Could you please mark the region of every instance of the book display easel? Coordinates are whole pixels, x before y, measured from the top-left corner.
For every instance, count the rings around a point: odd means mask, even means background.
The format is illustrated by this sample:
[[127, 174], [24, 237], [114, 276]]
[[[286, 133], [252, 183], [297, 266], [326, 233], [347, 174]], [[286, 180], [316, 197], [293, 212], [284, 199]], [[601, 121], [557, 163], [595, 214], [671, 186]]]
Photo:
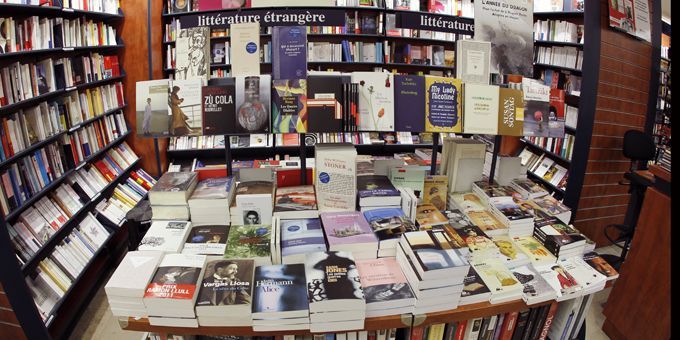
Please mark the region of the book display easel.
[[2, 145], [0, 149], [0, 170], [3, 180], [0, 196], [3, 217], [0, 233], [0, 256], [3, 266], [0, 276], [4, 300], [1, 333], [34, 339], [60, 338], [69, 333], [103, 278], [98, 274], [115, 263], [127, 244], [127, 226], [121, 208], [111, 207], [121, 200], [130, 200], [125, 206], [142, 197], [141, 188], [128, 196], [128, 189], [147, 180], [136, 180], [144, 172], [138, 169], [138, 158], [124, 140], [130, 133], [122, 113], [127, 104], [123, 95], [124, 70], [118, 59], [125, 44], [117, 33], [123, 23], [123, 14], [115, 2], [106, 1], [72, 2], [68, 5], [50, 1], [41, 5], [35, 4], [18, 4], [0, 3], [0, 28], [3, 34], [0, 44], [0, 112]]

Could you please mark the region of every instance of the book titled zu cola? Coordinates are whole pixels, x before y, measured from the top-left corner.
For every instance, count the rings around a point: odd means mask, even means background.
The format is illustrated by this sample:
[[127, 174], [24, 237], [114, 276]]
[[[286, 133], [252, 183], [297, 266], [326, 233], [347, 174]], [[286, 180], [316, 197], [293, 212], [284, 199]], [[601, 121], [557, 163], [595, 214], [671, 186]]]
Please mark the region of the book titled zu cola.
[[233, 79], [229, 78], [225, 78], [225, 82], [216, 85], [212, 79], [208, 86], [202, 87], [202, 95], [203, 135], [222, 135], [236, 132], [235, 105], [235, 85]]

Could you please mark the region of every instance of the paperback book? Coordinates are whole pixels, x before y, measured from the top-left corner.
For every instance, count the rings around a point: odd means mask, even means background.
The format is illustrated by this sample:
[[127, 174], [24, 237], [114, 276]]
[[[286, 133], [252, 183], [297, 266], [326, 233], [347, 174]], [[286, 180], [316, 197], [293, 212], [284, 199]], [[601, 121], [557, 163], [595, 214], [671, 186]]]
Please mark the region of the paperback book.
[[318, 209], [316, 201], [316, 194], [313, 185], [303, 185], [305, 186], [281, 187], [277, 187], [275, 196], [274, 211], [274, 215], [283, 219], [290, 218], [313, 218], [318, 217]]
[[[203, 135], [223, 135], [236, 132], [235, 105], [235, 86], [232, 78], [226, 78], [229, 80], [217, 85], [212, 85], [202, 87], [202, 107]], [[215, 84], [214, 80], [210, 82]]]
[[302, 133], [307, 132], [307, 120], [308, 116], [307, 109], [307, 79], [275, 79], [272, 83], [272, 133]]
[[463, 127], [462, 116], [461, 95], [462, 83], [459, 79], [431, 76], [425, 76], [425, 130], [428, 132], [449, 132], [458, 133], [462, 132]]
[[170, 132], [169, 128], [172, 116], [168, 114], [168, 97], [170, 81], [166, 79], [158, 80], [141, 81], [136, 83], [136, 117], [137, 135], [147, 137], [154, 137], [169, 136]]
[[359, 98], [358, 106], [359, 114], [359, 122], [358, 129], [361, 131], [394, 131], [394, 81], [392, 73], [372, 72], [352, 72], [351, 81], [358, 84]]
[[210, 49], [210, 27], [202, 26], [204, 27], [194, 27], [186, 29], [180, 29], [175, 45], [175, 65], [174, 80], [202, 79], [206, 81], [209, 79], [210, 71], [210, 60], [211, 56]]
[[236, 114], [236, 132], [253, 134], [258, 133], [268, 133], [270, 130], [270, 115], [271, 111], [270, 107], [271, 101], [271, 75], [251, 75], [249, 76], [236, 76], [235, 80], [236, 96], [235, 94]]
[[271, 264], [272, 240], [271, 226], [267, 225], [232, 225], [229, 231], [226, 249], [224, 255], [225, 259], [251, 258], [256, 261], [256, 265], [265, 264]]
[[218, 255], [223, 255], [225, 251], [229, 229], [229, 225], [217, 225], [209, 226], [195, 226], [190, 230], [183, 247], [182, 253], [189, 254]]
[[[305, 267], [303, 264], [290, 264], [286, 265], [268, 265], [256, 267], [254, 278], [254, 291], [252, 309], [253, 319], [265, 319], [294, 318], [307, 317], [309, 312], [309, 304], [307, 299], [305, 299], [307, 292], [306, 286]], [[273, 323], [273, 320], [268, 320]]]
[[359, 274], [366, 301], [366, 307], [368, 311], [392, 309], [386, 313], [404, 314], [415, 304], [415, 296], [410, 287], [406, 278], [402, 272], [395, 258], [381, 258], [373, 260], [357, 260], [356, 264]]
[[[199, 318], [202, 316], [220, 316], [226, 313], [237, 315], [245, 314], [249, 316], [251, 309], [251, 303], [253, 292], [253, 273], [255, 266], [254, 261], [250, 259], [225, 259], [212, 257], [208, 257], [201, 285], [199, 296], [196, 303], [196, 312]], [[225, 317], [225, 322], [228, 321]]]
[[357, 266], [351, 253], [342, 251], [309, 253], [305, 260], [305, 274], [307, 282], [307, 295], [309, 303], [309, 309], [311, 313], [335, 311], [363, 311], [366, 307], [363, 290]]
[[202, 89], [205, 80], [201, 78], [189, 78], [185, 80], [178, 79], [171, 81], [171, 86], [167, 106], [168, 114], [171, 118], [170, 127], [170, 135], [175, 136], [197, 136], [201, 134], [203, 125], [202, 115], [201, 111], [203, 102]]
[[363, 212], [364, 215], [371, 228], [379, 240], [379, 249], [392, 248], [396, 249], [399, 239], [404, 233], [417, 230], [416, 226], [408, 219], [400, 208], [381, 208]]
[[314, 252], [327, 250], [323, 231], [321, 226], [321, 222], [317, 217], [312, 219], [281, 220], [280, 224], [281, 238], [281, 252], [283, 264], [300, 263], [304, 263], [305, 254]]

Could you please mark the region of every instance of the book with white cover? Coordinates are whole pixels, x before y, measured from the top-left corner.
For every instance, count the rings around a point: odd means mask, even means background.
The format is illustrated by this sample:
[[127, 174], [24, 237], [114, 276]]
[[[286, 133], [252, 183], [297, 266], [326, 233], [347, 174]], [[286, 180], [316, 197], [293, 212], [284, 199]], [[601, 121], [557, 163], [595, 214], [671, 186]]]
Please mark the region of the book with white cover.
[[357, 152], [354, 146], [350, 144], [315, 144], [315, 172], [314, 185], [316, 190], [318, 209], [320, 212], [329, 211], [351, 211], [355, 210], [357, 197], [356, 192], [356, 162]]
[[359, 98], [358, 106], [359, 114], [359, 124], [358, 129], [361, 131], [394, 131], [394, 85], [393, 74], [382, 72], [351, 72], [351, 82], [358, 84]]
[[145, 235], [142, 239], [138, 247], [138, 250], [156, 250], [168, 253], [176, 253], [181, 251], [187, 236], [191, 228], [191, 222], [183, 221], [154, 221], [147, 231]]
[[524, 286], [523, 291], [523, 300], [528, 304], [536, 304], [545, 301], [552, 300], [557, 298], [557, 293], [539, 273], [530, 265], [524, 265], [511, 269], [513, 274], [522, 284]]
[[282, 260], [282, 264], [304, 263], [305, 254], [313, 252], [326, 251], [326, 245], [323, 231], [321, 225], [320, 221], [317, 217], [316, 219], [280, 220], [280, 233], [281, 239], [280, 243]]
[[491, 292], [490, 302], [494, 304], [521, 298], [523, 289], [522, 285], [500, 260], [492, 258], [484, 259], [472, 258], [471, 264], [487, 286]]
[[259, 22], [251, 22], [249, 23], [240, 23], [230, 25], [231, 46], [231, 76], [251, 76], [260, 74], [260, 26]]
[[583, 294], [586, 295], [591, 294], [603, 289], [606, 285], [607, 277], [596, 270], [592, 267], [580, 256], [575, 256], [566, 259], [560, 260], [559, 263], [568, 273], [572, 275], [583, 289]]
[[490, 61], [491, 43], [487, 41], [481, 41], [469, 39], [460, 39], [456, 41], [456, 59], [460, 65], [456, 69], [456, 78], [460, 79], [466, 84], [475, 84], [488, 85], [490, 80]]
[[274, 187], [272, 182], [264, 181], [245, 181], [239, 183], [236, 190], [236, 206], [242, 218], [242, 221], [232, 221], [233, 224], [253, 225], [262, 224], [271, 224], [271, 220], [273, 209], [273, 193]]
[[568, 272], [559, 264], [554, 264], [534, 266], [535, 269], [557, 293], [556, 301], [562, 301], [574, 298], [582, 295], [582, 288], [573, 276]]
[[161, 261], [151, 281], [148, 285], [145, 292], [143, 300], [150, 316], [184, 318], [195, 318], [194, 306], [199, 292], [201, 277], [206, 260], [206, 256], [202, 255], [174, 254], [166, 254]]
[[466, 82], [464, 89], [464, 116], [463, 132], [473, 134], [488, 134], [495, 135], [498, 131], [499, 87], [494, 85], [489, 85], [467, 84]]
[[105, 286], [105, 291], [108, 297], [125, 297], [138, 298], [141, 304], [144, 292], [164, 254], [158, 251], [130, 251], [124, 257]]

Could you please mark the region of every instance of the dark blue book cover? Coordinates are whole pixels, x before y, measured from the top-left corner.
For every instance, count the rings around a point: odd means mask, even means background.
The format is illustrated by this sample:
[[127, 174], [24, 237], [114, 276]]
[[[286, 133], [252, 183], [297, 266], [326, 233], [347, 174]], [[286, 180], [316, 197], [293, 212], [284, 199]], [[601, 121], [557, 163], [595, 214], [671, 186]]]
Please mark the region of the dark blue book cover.
[[380, 196], [378, 197], [393, 196], [400, 196], [400, 192], [395, 188], [387, 176], [374, 175], [357, 176], [357, 191], [360, 198], [369, 197], [373, 197]]
[[276, 49], [272, 54], [272, 76], [274, 80], [285, 79], [299, 79], [307, 77], [307, 42], [306, 27], [302, 26], [274, 26], [272, 36], [272, 44]]
[[396, 238], [400, 237], [403, 233], [417, 230], [416, 226], [408, 219], [400, 208], [382, 208], [365, 211], [364, 216], [373, 230], [377, 237], [381, 240]]
[[271, 265], [259, 266], [255, 268], [254, 281], [254, 287], [252, 309], [252, 313], [281, 312], [288, 312], [306, 310], [309, 308], [307, 299], [301, 298], [307, 296], [306, 285], [305, 268], [303, 264], [292, 264], [288, 265]]
[[420, 132], [425, 131], [425, 119], [424, 115], [425, 101], [425, 82], [424, 77], [413, 75], [394, 75], [395, 91], [395, 131], [399, 131]]

